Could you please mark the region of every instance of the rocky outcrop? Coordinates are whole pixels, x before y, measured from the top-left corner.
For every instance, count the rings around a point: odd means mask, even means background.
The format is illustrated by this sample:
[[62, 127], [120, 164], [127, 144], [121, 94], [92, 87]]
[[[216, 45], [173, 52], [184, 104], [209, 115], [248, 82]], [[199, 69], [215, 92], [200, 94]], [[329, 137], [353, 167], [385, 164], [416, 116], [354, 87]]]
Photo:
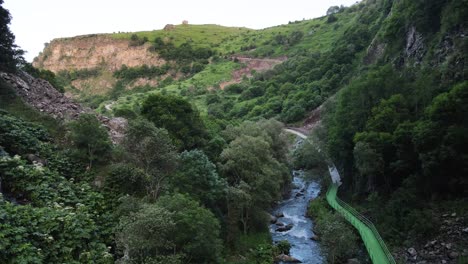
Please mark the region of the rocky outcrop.
[[413, 25], [408, 31], [406, 37], [406, 41], [405, 54], [407, 58], [414, 58], [418, 64], [421, 62], [424, 56], [425, 52], [425, 47], [422, 34], [419, 33]]
[[[17, 75], [9, 73], [0, 72], [0, 78], [10, 84], [17, 94], [19, 96], [29, 105], [41, 112], [51, 116], [55, 119], [62, 121], [69, 121], [77, 118], [84, 113], [95, 113], [92, 109], [84, 107], [56, 90], [50, 83], [42, 79], [35, 78], [24, 72], [21, 72]], [[108, 129], [111, 140], [115, 143], [119, 143], [124, 136], [127, 120], [123, 118], [110, 118], [103, 116], [97, 115], [98, 118], [107, 129]]]
[[159, 66], [165, 64], [165, 60], [161, 58], [155, 53], [148, 51], [149, 43], [138, 46], [131, 46], [129, 40], [121, 39], [115, 39], [108, 35], [87, 35], [70, 38], [56, 39], [46, 46], [44, 50], [39, 56], [34, 59], [33, 65], [38, 68], [43, 68], [52, 71], [56, 73], [62, 70], [83, 69], [91, 69], [99, 67], [111, 72], [121, 68], [124, 63], [129, 67], [139, 66], [145, 64], [151, 66]]
[[366, 55], [363, 60], [365, 64], [372, 64], [382, 57], [385, 51], [386, 44], [384, 43], [379, 42], [377, 38], [374, 38], [373, 40], [367, 49]]
[[404, 263], [420, 263], [418, 264], [441, 263], [453, 264], [458, 263], [459, 257], [468, 258], [468, 224], [466, 216], [459, 216], [455, 213], [444, 213], [439, 220], [441, 222], [440, 229], [436, 234], [432, 236], [431, 240], [421, 244], [417, 244], [412, 247], [407, 248], [403, 248], [394, 254], [399, 262]]

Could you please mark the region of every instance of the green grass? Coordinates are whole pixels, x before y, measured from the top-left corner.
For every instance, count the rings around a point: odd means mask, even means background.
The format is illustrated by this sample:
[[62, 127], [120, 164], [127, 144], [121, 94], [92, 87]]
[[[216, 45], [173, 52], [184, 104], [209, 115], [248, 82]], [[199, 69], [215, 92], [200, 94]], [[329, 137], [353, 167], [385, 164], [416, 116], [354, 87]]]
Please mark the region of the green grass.
[[[159, 87], [147, 92], [141, 93], [135, 93], [124, 95], [118, 98], [112, 108], [115, 109], [124, 108], [131, 109], [138, 112], [139, 105], [148, 95], [165, 91], [167, 94], [180, 95], [183, 89], [194, 90], [200, 89], [202, 94], [191, 97], [190, 102], [196, 106], [202, 114], [206, 113], [205, 94], [207, 88], [215, 86], [221, 82], [226, 81], [231, 79], [232, 71], [241, 66], [239, 64], [231, 61], [223, 61], [208, 65], [204, 70], [196, 74], [191, 78], [168, 85], [163, 87]], [[102, 113], [107, 113], [104, 106], [110, 102], [108, 101], [101, 103], [97, 110]]]
[[137, 32], [119, 33], [110, 34], [111, 37], [118, 39], [130, 39], [131, 35], [136, 34], [139, 38], [147, 37], [149, 41], [153, 41], [157, 37], [170, 40], [177, 46], [183, 43], [188, 42], [192, 43], [194, 46], [205, 47], [213, 46], [215, 47], [225, 40], [226, 38], [235, 37], [244, 32], [250, 31], [249, 29], [242, 27], [226, 27], [218, 25], [206, 24], [208, 25], [176, 25], [175, 29], [166, 31], [164, 30], [158, 30]]

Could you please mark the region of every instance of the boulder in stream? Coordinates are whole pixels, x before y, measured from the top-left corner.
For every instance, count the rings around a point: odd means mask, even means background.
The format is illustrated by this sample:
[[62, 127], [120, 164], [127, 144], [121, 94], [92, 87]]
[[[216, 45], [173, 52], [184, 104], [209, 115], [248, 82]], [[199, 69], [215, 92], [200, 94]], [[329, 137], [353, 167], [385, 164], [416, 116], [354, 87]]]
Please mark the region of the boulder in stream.
[[301, 261], [291, 256], [285, 254], [281, 254], [275, 257], [275, 261], [278, 262], [293, 263], [302, 263]]
[[277, 221], [277, 217], [273, 216], [274, 215], [269, 215], [270, 221], [271, 224], [275, 224]]
[[293, 228], [293, 224], [287, 224], [287, 225], [279, 227], [275, 230], [278, 232], [285, 232], [291, 230]]

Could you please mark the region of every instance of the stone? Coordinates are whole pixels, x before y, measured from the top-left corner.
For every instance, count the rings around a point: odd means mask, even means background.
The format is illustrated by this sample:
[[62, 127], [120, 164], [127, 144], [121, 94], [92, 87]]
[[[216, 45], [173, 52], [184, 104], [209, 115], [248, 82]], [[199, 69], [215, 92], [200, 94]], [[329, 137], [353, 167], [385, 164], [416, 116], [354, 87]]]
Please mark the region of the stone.
[[456, 217], [457, 215], [455, 212], [451, 214], [451, 217]]
[[279, 218], [284, 217], [284, 214], [281, 212], [279, 212], [275, 214], [275, 217]]
[[277, 222], [276, 225], [276, 226], [280, 227], [285, 225], [285, 224], [281, 222]]
[[[14, 88], [17, 95], [21, 97], [27, 104], [40, 111], [51, 116], [52, 117], [61, 121], [70, 121], [78, 118], [83, 113], [87, 113], [96, 114], [93, 110], [85, 107], [75, 102], [70, 98], [66, 97], [58, 91], [47, 81], [35, 78], [25, 72], [19, 72], [15, 74], [0, 72], [0, 78], [2, 78]], [[113, 143], [117, 144], [120, 143], [124, 136], [125, 130], [127, 126], [127, 120], [123, 118], [115, 118], [111, 119], [97, 114], [98, 119], [105, 125], [107, 126], [109, 135]]]
[[459, 257], [459, 256], [458, 252], [453, 251], [449, 253], [448, 256], [450, 259], [455, 259]]
[[294, 227], [293, 226], [292, 224], [287, 224], [287, 225], [280, 227], [279, 227], [274, 231], [279, 232], [285, 232], [290, 230]]
[[310, 239], [315, 241], [319, 241], [319, 237], [315, 234], [314, 233]]
[[277, 221], [277, 217], [274, 216], [269, 214], [270, 222], [271, 224], [275, 224]]
[[302, 263], [301, 261], [291, 256], [285, 254], [281, 254], [277, 256], [276, 255], [275, 260], [278, 262], [291, 263]]
[[410, 248], [406, 251], [413, 257], [417, 255], [417, 251], [413, 248]]
[[468, 233], [468, 227], [466, 229], [465, 227], [462, 231], [465, 233]]

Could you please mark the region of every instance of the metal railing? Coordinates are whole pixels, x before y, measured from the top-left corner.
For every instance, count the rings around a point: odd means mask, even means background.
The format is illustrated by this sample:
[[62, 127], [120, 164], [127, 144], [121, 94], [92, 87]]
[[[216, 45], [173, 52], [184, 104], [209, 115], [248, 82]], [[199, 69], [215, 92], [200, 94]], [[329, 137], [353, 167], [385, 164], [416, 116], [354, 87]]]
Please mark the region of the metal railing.
[[[380, 264], [384, 262], [392, 264], [396, 264], [396, 263], [391, 253], [372, 222], [364, 216], [355, 210], [355, 209], [345, 202], [338, 198], [336, 194], [338, 187], [336, 184], [331, 184], [327, 192], [327, 200], [332, 207], [344, 216], [346, 220], [350, 222], [359, 232], [362, 238], [370, 256], [372, 262]], [[372, 246], [369, 245], [369, 239], [375, 239], [380, 246], [380, 248], [386, 257], [386, 260], [381, 259], [376, 252], [373, 252]], [[360, 224], [356, 221], [359, 221], [370, 230], [371, 234], [373, 238], [368, 237], [368, 235], [363, 228], [360, 228]], [[331, 192], [334, 192], [333, 197], [339, 207], [333, 206], [332, 202], [328, 200], [329, 195], [331, 195]]]

